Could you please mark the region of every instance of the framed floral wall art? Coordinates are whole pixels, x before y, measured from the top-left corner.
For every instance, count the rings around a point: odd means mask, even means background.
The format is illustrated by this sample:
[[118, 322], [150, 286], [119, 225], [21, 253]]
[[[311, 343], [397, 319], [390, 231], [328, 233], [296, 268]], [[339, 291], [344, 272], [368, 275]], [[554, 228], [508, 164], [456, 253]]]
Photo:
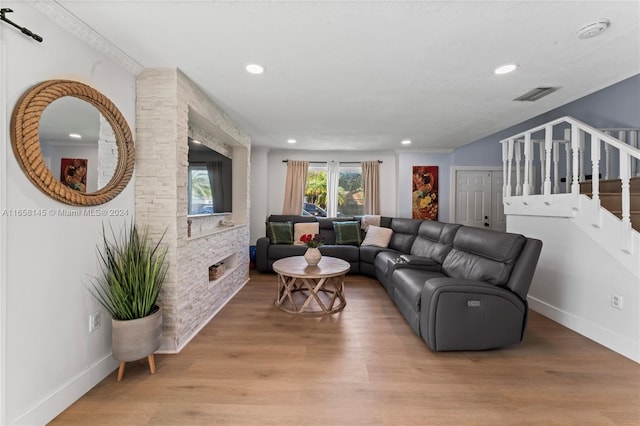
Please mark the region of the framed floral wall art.
[[413, 166], [412, 177], [412, 218], [424, 220], [438, 220], [438, 166]]
[[60, 182], [69, 187], [79, 192], [86, 193], [87, 175], [87, 167], [88, 159], [81, 159], [61, 158], [61, 173]]

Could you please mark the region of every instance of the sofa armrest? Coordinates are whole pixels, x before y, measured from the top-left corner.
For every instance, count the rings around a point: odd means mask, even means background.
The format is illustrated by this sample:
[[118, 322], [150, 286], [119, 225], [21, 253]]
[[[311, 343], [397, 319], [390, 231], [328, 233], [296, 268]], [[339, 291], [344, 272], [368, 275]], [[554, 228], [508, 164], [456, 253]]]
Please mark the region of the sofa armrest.
[[520, 342], [525, 328], [527, 315], [527, 304], [516, 294], [505, 288], [479, 281], [449, 278], [435, 278], [426, 280], [421, 298], [420, 332], [430, 348], [437, 351], [444, 350], [479, 350], [496, 348]]
[[268, 253], [269, 247], [271, 243], [269, 237], [259, 237], [256, 242], [256, 270], [263, 272], [268, 272], [272, 270], [269, 268], [268, 259]]

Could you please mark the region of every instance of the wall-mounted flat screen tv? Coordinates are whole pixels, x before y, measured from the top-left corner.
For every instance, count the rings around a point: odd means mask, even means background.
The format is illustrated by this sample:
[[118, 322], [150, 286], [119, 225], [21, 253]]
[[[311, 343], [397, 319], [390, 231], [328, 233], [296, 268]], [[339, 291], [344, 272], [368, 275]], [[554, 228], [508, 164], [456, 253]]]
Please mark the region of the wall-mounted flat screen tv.
[[189, 137], [188, 142], [189, 149], [188, 156], [188, 215], [200, 215], [228, 213], [232, 212], [232, 159], [223, 155]]

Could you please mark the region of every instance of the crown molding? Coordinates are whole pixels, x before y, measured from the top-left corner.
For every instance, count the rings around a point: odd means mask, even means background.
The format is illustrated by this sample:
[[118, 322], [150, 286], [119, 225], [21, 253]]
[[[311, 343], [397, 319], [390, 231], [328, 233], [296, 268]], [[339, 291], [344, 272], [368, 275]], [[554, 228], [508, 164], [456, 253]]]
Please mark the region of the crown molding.
[[100, 34], [57, 2], [53, 0], [30, 0], [29, 4], [60, 26], [88, 45], [101, 53], [126, 70], [137, 76], [144, 68], [144, 67]]

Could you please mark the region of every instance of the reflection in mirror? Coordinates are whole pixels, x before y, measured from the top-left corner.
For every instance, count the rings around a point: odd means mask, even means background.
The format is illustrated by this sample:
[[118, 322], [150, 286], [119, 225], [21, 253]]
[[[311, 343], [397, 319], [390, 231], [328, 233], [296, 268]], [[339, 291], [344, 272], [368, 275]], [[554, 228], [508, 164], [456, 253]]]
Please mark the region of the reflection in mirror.
[[67, 96], [54, 101], [43, 110], [39, 126], [39, 140], [44, 162], [54, 176], [58, 178], [62, 184], [81, 192], [92, 193], [104, 187], [112, 177], [117, 164], [117, 147], [114, 133], [112, 127], [94, 106], [83, 100], [71, 96]]
[[[91, 206], [103, 204], [117, 196], [127, 185], [133, 173], [135, 149], [130, 129], [118, 108], [103, 94], [91, 87], [82, 83], [68, 80], [49, 80], [38, 84], [27, 90], [17, 102], [12, 114], [10, 127], [12, 147], [15, 157], [28, 179], [39, 189], [52, 198], [67, 204], [82, 206]], [[73, 143], [69, 140], [69, 133], [80, 133], [80, 139]]]
[[221, 154], [190, 138], [188, 142], [189, 149], [188, 156], [189, 165], [188, 172], [188, 215], [194, 215], [228, 213], [232, 212], [232, 159]]

